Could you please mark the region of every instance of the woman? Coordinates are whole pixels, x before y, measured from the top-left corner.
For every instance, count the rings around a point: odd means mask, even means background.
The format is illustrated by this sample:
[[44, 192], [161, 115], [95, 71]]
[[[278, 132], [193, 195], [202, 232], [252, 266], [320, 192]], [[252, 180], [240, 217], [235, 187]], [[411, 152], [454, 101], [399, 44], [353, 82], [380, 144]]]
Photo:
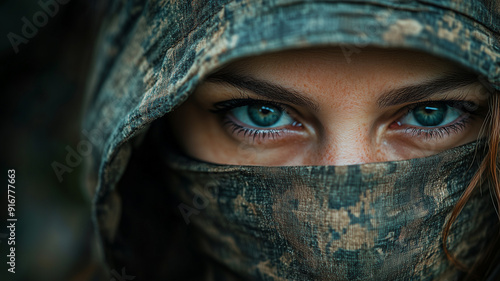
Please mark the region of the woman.
[[174, 3], [140, 1], [111, 5], [96, 58], [96, 67], [89, 88], [89, 109], [84, 125], [103, 141], [94, 151], [91, 187], [95, 187], [95, 217], [109, 269], [146, 279], [215, 280], [496, 280], [498, 276], [498, 218], [495, 212], [500, 196], [497, 174], [497, 149], [499, 141], [500, 52], [498, 38], [498, 4], [492, 1], [278, 1], [272, 2], [250, 1]]

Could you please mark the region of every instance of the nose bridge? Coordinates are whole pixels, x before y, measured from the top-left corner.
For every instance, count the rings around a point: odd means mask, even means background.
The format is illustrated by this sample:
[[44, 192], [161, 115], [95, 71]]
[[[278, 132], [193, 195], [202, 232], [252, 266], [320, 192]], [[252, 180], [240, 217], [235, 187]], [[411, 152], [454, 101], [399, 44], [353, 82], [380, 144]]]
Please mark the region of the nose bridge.
[[380, 113], [380, 109], [375, 107], [376, 102], [374, 89], [354, 79], [349, 83], [350, 87], [340, 88], [338, 84], [335, 89], [337, 89], [339, 94], [335, 94], [335, 98], [326, 98], [329, 96], [322, 96], [321, 104], [327, 109], [319, 113], [318, 117], [321, 121], [322, 127], [317, 147], [317, 154], [314, 160], [319, 165], [345, 165], [375, 162], [377, 161], [377, 153], [379, 140], [377, 139], [378, 133], [377, 117]]
[[374, 151], [372, 136], [367, 125], [360, 122], [351, 122], [342, 126], [338, 126], [332, 130], [326, 130], [325, 137], [323, 143], [319, 146], [318, 157], [318, 161], [320, 165], [346, 165], [376, 162], [376, 151]]

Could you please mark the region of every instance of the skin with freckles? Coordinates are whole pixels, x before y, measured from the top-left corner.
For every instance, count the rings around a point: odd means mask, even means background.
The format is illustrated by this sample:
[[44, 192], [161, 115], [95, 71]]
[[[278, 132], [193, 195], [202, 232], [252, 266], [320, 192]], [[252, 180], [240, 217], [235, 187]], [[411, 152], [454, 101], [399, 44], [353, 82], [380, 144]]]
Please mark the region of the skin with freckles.
[[167, 116], [173, 134], [180, 149], [191, 156], [205, 161], [223, 164], [252, 165], [342, 165], [399, 160], [428, 156], [479, 139], [487, 105], [486, 92], [474, 75], [445, 60], [415, 51], [367, 48], [360, 53], [350, 57], [350, 63], [339, 48], [294, 50], [248, 58], [231, 63], [207, 78], [187, 101]]

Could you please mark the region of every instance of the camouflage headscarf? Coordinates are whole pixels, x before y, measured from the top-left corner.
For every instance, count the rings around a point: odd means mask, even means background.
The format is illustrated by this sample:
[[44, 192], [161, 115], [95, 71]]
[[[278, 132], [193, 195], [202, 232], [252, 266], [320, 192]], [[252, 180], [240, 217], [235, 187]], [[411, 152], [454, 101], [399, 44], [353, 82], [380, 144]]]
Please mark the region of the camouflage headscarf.
[[[184, 228], [175, 226], [163, 210], [164, 205], [177, 204], [176, 200], [165, 197], [154, 178], [163, 173], [152, 166], [138, 165], [140, 138], [152, 122], [160, 118], [185, 101], [202, 79], [218, 68], [237, 59], [281, 50], [321, 46], [341, 46], [348, 61], [366, 46], [413, 49], [450, 60], [475, 73], [492, 90], [500, 90], [499, 2], [492, 0], [353, 0], [349, 1], [265, 0], [211, 0], [201, 1], [131, 0], [114, 0], [109, 7], [99, 38], [88, 88], [87, 108], [83, 124], [83, 133], [94, 144], [87, 183], [94, 196], [93, 215], [105, 256], [111, 269], [119, 271], [124, 267], [144, 279], [156, 279], [167, 274], [167, 269], [179, 265], [175, 261], [193, 260], [181, 241]], [[148, 226], [138, 231], [137, 226], [144, 225]]]

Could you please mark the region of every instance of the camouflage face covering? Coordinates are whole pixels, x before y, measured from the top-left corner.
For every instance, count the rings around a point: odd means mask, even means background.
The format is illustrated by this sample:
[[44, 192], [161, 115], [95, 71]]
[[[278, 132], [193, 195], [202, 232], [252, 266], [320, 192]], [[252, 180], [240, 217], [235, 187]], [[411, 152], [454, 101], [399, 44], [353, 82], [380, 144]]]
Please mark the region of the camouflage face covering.
[[[177, 180], [172, 186], [180, 201], [179, 210], [194, 235], [198, 247], [220, 270], [209, 269], [205, 280], [225, 280], [225, 274], [236, 274], [235, 279], [266, 280], [457, 280], [460, 274], [443, 253], [441, 237], [445, 222], [477, 169], [474, 144], [468, 144], [430, 157], [410, 160], [345, 166], [306, 166], [272, 167], [219, 165], [206, 163], [169, 153], [167, 162]], [[453, 228], [448, 239], [449, 248], [462, 262], [471, 265], [492, 233], [492, 228], [496, 219], [489, 192], [478, 192], [466, 206]]]

